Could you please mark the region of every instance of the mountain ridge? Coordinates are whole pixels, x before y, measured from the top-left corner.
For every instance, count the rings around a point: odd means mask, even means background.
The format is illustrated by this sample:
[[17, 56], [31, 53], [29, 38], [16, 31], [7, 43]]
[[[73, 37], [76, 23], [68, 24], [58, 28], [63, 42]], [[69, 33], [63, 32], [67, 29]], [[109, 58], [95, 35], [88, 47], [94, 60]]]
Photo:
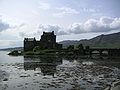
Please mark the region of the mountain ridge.
[[118, 32], [116, 33], [108, 34], [104, 35], [104, 34], [94, 37], [90, 39], [75, 40], [69, 40], [60, 42], [58, 43], [63, 44], [63, 47], [66, 47], [70, 45], [74, 45], [83, 44], [84, 46], [88, 46], [96, 48], [120, 48], [120, 32]]

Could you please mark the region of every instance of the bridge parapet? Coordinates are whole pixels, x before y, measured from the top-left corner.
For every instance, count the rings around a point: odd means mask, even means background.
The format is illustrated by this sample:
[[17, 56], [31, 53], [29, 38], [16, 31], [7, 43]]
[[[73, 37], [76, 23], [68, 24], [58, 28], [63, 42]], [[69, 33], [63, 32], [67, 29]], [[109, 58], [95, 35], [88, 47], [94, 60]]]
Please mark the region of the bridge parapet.
[[[89, 50], [85, 50], [87, 53], [88, 51], [90, 56], [94, 54], [104, 55], [103, 54], [104, 51], [107, 52], [108, 56], [120, 56], [120, 48], [90, 48]], [[92, 53], [95, 51], [97, 51], [97, 53]]]

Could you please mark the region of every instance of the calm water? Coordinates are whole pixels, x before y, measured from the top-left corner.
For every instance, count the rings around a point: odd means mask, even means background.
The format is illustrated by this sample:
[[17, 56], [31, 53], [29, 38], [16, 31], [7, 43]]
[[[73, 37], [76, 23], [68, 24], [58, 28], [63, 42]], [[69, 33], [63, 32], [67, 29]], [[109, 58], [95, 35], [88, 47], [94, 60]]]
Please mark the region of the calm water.
[[[106, 85], [113, 83], [111, 82], [116, 81], [120, 79], [120, 75], [119, 77], [120, 71], [120, 59], [106, 59], [108, 58], [101, 59], [97, 58], [95, 59], [91, 59], [89, 58], [85, 59], [78, 57], [68, 56], [70, 57], [51, 56], [12, 56], [6, 55], [9, 53], [5, 51], [0, 51], [0, 72], [1, 70], [0, 79], [0, 90], [46, 90], [72, 90], [70, 89], [77, 90], [102, 90], [108, 86]], [[107, 77], [107, 78], [105, 77], [106, 75]]]
[[113, 59], [109, 58], [108, 60], [108, 58], [104, 59], [97, 58], [91, 59], [89, 58], [85, 59], [78, 57], [71, 57], [73, 56], [65, 57], [51, 56], [12, 56], [6, 55], [10, 52], [4, 51], [0, 51], [0, 61], [1, 65], [3, 63], [11, 64], [9, 63], [28, 63], [26, 62], [30, 63], [29, 62], [33, 63], [31, 62], [35, 63], [33, 62], [46, 63], [50, 63], [48, 62], [55, 64], [53, 63], [60, 65], [58, 64], [63, 64], [69, 62], [74, 62], [76, 59], [78, 63], [89, 64], [96, 64], [110, 66], [116, 67], [120, 68], [120, 58], [113, 58], [115, 59], [111, 58]]
[[4, 51], [0, 51], [0, 63], [23, 63], [24, 61], [24, 57], [23, 56], [19, 56], [15, 57], [16, 56], [12, 56], [6, 55], [10, 52]]

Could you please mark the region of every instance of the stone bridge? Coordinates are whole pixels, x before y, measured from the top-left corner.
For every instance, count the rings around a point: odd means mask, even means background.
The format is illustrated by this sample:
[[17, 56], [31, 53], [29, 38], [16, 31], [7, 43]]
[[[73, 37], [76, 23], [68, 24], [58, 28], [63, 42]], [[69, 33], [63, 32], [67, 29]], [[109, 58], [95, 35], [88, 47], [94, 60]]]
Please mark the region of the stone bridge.
[[119, 49], [117, 48], [109, 48], [111, 49], [107, 48], [90, 48], [89, 50], [85, 50], [85, 52], [88, 52], [91, 57], [93, 54], [97, 54], [101, 55], [106, 54], [109, 56], [120, 56], [120, 47]]

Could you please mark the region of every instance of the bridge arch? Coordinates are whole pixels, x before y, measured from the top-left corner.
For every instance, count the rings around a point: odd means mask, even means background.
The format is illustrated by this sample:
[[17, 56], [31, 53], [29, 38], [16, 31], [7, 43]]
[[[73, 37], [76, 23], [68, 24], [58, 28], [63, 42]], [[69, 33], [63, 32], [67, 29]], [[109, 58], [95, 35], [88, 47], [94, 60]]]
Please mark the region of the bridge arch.
[[103, 50], [102, 53], [104, 55], [108, 55], [109, 53], [109, 51], [107, 50]]
[[105, 48], [107, 49], [103, 48], [91, 48], [90, 50], [89, 48], [89, 53], [91, 57], [93, 54], [99, 54], [101, 56], [102, 55], [115, 56], [120, 56], [120, 49], [115, 49], [117, 48], [111, 49]]
[[108, 55], [109, 53], [110, 52], [106, 49], [91, 49], [90, 53], [91, 55], [95, 54], [104, 55]]
[[99, 54], [100, 53], [99, 50], [94, 50], [90, 52], [93, 54]]

